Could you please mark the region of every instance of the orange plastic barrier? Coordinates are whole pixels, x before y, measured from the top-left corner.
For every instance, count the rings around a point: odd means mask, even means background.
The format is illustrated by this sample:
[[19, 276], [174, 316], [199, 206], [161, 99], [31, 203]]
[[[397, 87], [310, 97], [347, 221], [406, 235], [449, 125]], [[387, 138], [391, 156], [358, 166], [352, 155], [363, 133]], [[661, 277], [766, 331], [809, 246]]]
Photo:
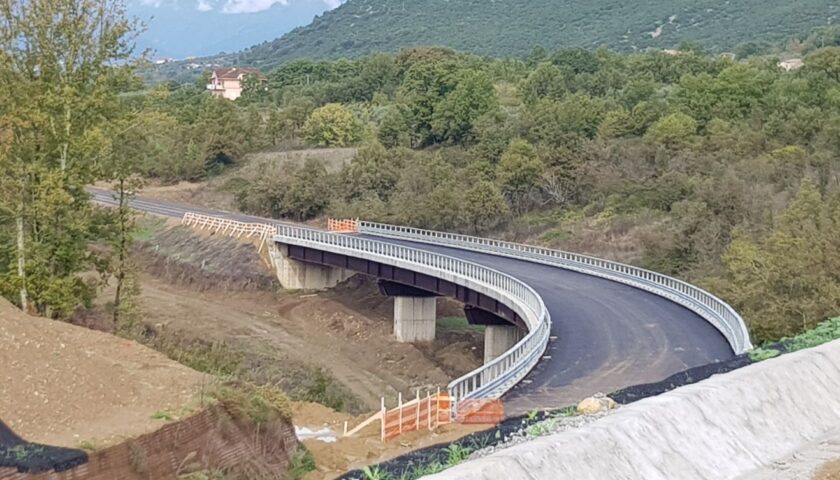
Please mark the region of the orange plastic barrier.
[[[375, 415], [348, 434], [345, 427], [345, 435], [351, 435], [372, 421], [381, 420], [381, 441], [387, 441], [398, 437], [402, 434], [423, 429], [433, 430], [439, 426], [452, 423], [452, 401], [447, 392], [439, 392], [435, 394], [429, 394], [424, 398], [417, 396], [414, 400], [404, 403], [400, 394], [397, 407], [393, 409], [386, 409], [383, 398], [381, 412]], [[505, 419], [503, 403], [499, 400], [468, 400], [460, 402], [458, 406], [458, 415], [454, 422], [469, 425], [496, 425]]]
[[451, 423], [450, 399], [447, 393], [439, 393], [435, 395], [429, 395], [425, 398], [418, 398], [391, 410], [386, 410], [383, 415], [382, 430], [382, 440], [386, 441], [397, 437], [404, 433], [415, 431], [425, 428], [431, 430], [445, 424]]
[[503, 403], [497, 399], [491, 400], [468, 400], [460, 402], [458, 406], [458, 415], [457, 422], [462, 424], [473, 425], [496, 425], [505, 419], [505, 415]]
[[351, 219], [328, 219], [328, 231], [338, 233], [357, 233], [359, 221]]

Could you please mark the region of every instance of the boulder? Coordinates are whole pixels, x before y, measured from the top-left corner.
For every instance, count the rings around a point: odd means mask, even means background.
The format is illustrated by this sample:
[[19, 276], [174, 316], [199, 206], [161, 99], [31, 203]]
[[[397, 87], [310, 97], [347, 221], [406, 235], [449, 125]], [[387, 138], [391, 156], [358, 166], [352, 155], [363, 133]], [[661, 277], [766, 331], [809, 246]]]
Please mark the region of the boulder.
[[591, 397], [585, 399], [578, 404], [576, 409], [579, 414], [586, 415], [590, 415], [595, 414], [613, 409], [617, 407], [616, 402], [602, 393], [599, 393]]

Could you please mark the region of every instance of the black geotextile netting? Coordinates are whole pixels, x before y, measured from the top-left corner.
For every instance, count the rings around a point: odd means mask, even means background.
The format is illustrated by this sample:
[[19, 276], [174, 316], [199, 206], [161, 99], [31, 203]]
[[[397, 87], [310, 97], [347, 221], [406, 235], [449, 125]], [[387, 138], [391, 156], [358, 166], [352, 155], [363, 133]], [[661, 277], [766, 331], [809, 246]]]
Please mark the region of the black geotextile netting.
[[[414, 451], [371, 467], [389, 477], [398, 478], [409, 472], [434, 464], [446, 465], [449, 460], [451, 444], [473, 451], [500, 444], [516, 432], [526, 429], [529, 425], [539, 422], [566, 410], [565, 408], [551, 411], [540, 411], [535, 415], [525, 415], [509, 418], [493, 428], [471, 434], [454, 442], [441, 444]], [[729, 372], [753, 363], [748, 355], [744, 354], [727, 361], [692, 368], [671, 376], [659, 382], [628, 387], [607, 395], [620, 404], [628, 404], [649, 397], [656, 396], [679, 387], [705, 380], [713, 375]], [[361, 480], [367, 478], [362, 470], [355, 470], [342, 475], [338, 480]]]
[[63, 471], [88, 462], [88, 456], [84, 451], [59, 447], [54, 447], [26, 442], [18, 436], [0, 420], [0, 468], [16, 468], [19, 472], [32, 473], [51, 471]]
[[729, 360], [696, 367], [675, 374], [659, 382], [628, 387], [612, 393], [608, 396], [618, 403], [624, 405], [673, 390], [679, 387], [699, 382], [717, 374], [726, 373], [743, 367], [753, 363], [748, 354], [743, 354]]

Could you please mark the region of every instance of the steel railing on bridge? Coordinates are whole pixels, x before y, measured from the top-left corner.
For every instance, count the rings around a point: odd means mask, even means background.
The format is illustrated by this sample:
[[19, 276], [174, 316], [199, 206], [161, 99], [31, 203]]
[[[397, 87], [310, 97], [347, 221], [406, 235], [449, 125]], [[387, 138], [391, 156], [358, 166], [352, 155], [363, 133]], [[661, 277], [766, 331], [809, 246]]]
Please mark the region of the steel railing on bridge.
[[362, 221], [359, 225], [359, 233], [389, 238], [454, 247], [532, 261], [612, 280], [648, 291], [682, 305], [698, 314], [722, 333], [728, 341], [734, 352], [741, 354], [753, 348], [746, 325], [740, 315], [729, 305], [709, 292], [677, 279], [641, 268], [580, 254], [479, 237]]
[[376, 261], [444, 279], [480, 292], [505, 304], [517, 313], [525, 322], [529, 330], [528, 334], [512, 348], [494, 360], [450, 383], [448, 389], [453, 401], [454, 410], [462, 400], [485, 398], [498, 398], [524, 378], [537, 363], [547, 347], [551, 323], [549, 313], [541, 297], [527, 284], [509, 275], [494, 269], [445, 255], [366, 238], [299, 227], [280, 225], [275, 240], [282, 243], [293, 244]]

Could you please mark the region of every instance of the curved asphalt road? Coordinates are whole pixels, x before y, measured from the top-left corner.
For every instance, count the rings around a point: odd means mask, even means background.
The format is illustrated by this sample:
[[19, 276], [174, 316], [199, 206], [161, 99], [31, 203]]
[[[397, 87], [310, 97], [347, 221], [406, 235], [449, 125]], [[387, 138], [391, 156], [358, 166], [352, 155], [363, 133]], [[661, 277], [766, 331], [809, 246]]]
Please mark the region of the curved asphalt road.
[[[725, 338], [713, 327], [698, 315], [679, 305], [650, 293], [612, 281], [536, 263], [453, 248], [375, 237], [382, 241], [407, 245], [452, 256], [488, 266], [512, 275], [529, 284], [542, 296], [552, 318], [552, 336], [544, 358], [525, 380], [508, 393], [504, 399], [508, 414], [523, 413], [535, 408], [554, 408], [570, 405], [597, 392], [607, 393], [628, 386], [659, 381], [682, 370], [732, 358], [734, 354]], [[273, 220], [137, 197], [132, 206], [146, 212], [179, 218], [187, 211], [258, 223], [283, 223]], [[97, 202], [114, 205], [114, 201], [109, 191], [90, 189]]]

